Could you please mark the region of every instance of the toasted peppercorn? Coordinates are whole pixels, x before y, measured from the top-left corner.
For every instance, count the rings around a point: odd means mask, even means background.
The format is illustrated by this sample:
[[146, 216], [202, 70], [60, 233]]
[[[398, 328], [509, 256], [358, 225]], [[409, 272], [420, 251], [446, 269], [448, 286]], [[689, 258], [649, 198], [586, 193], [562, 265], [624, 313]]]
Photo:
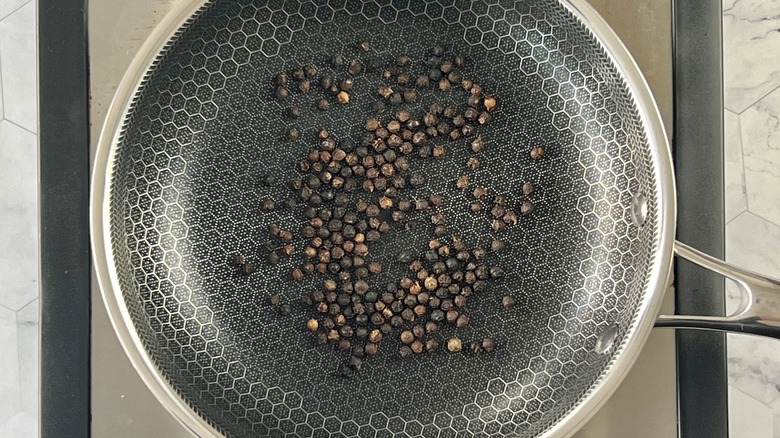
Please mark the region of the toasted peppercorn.
[[537, 147], [532, 148], [530, 152], [531, 158], [535, 160], [541, 159], [545, 154], [545, 150], [541, 147], [537, 146]]

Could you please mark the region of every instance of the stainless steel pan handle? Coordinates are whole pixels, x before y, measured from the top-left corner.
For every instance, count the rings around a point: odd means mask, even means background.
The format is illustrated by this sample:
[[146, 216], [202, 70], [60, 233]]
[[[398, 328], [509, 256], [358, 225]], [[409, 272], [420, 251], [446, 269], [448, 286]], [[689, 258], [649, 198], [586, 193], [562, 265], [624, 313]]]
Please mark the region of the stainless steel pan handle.
[[718, 316], [663, 315], [658, 317], [656, 326], [661, 327], [718, 330], [766, 336], [780, 339], [780, 280], [774, 279], [734, 266], [695, 249], [676, 240], [674, 250], [676, 255], [733, 280], [739, 287], [742, 293], [742, 303], [734, 314], [722, 317]]

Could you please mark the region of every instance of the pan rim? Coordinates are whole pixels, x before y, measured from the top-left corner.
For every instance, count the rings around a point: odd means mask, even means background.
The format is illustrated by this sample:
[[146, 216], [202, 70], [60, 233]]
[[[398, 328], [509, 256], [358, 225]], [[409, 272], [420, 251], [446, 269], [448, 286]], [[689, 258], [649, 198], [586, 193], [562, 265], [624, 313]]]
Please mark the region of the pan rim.
[[[169, 413], [193, 433], [202, 437], [222, 437], [222, 433], [194, 410], [172, 387], [146, 352], [143, 343], [134, 328], [122, 295], [118, 276], [113, 268], [114, 257], [108, 232], [110, 228], [110, 213], [111, 171], [122, 125], [140, 87], [164, 50], [182, 29], [215, 0], [190, 0], [175, 5], [142, 45], [126, 71], [112, 100], [100, 133], [92, 170], [90, 209], [90, 228], [93, 264], [102, 299], [115, 333], [126, 355], [146, 386]], [[632, 56], [614, 31], [586, 0], [558, 0], [594, 35], [622, 75], [626, 85], [632, 93], [637, 111], [645, 129], [653, 165], [657, 172], [656, 192], [658, 219], [658, 241], [645, 295], [633, 324], [628, 330], [624, 342], [601, 378], [576, 406], [543, 433], [541, 437], [570, 436], [586, 423], [610, 397], [624, 379], [643, 349], [658, 314], [671, 272], [676, 216], [676, 192], [669, 140], [654, 98], [644, 77]]]

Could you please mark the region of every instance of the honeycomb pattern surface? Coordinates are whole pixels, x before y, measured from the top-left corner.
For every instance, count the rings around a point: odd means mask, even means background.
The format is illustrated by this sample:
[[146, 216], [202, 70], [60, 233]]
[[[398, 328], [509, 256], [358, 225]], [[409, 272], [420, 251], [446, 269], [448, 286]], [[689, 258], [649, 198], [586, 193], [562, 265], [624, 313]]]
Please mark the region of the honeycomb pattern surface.
[[[566, 8], [552, 1], [380, 0], [281, 1], [219, 0], [208, 3], [165, 47], [138, 90], [117, 143], [111, 185], [112, 251], [125, 302], [148, 353], [170, 384], [204, 419], [228, 436], [449, 437], [536, 436], [564, 417], [605, 373], [619, 346], [601, 355], [593, 351], [599, 332], [612, 325], [619, 326], [618, 344], [631, 327], [644, 297], [656, 243], [655, 174], [641, 123], [621, 76], [592, 35]], [[441, 353], [402, 361], [390, 340], [355, 379], [345, 380], [334, 373], [343, 357], [315, 343], [303, 326], [309, 314], [295, 307], [300, 296], [319, 287], [316, 275], [294, 283], [289, 274], [300, 258], [285, 259], [275, 267], [260, 262], [253, 276], [238, 275], [228, 261], [238, 251], [255, 258], [272, 222], [297, 232], [305, 219], [299, 211], [260, 212], [260, 200], [269, 197], [280, 203], [293, 194], [284, 182], [296, 176], [295, 165], [314, 143], [314, 132], [325, 127], [337, 138], [359, 139], [379, 82], [378, 75], [357, 75], [351, 103], [322, 112], [314, 108], [316, 93], [292, 95], [286, 103], [274, 101], [272, 79], [278, 72], [309, 63], [339, 78], [347, 75], [327, 62], [335, 53], [366, 63], [369, 56], [388, 64], [402, 52], [419, 61], [438, 43], [465, 57], [469, 74], [500, 98], [500, 109], [482, 135], [488, 146], [471, 181], [507, 195], [511, 204], [517, 204], [523, 181], [534, 181], [536, 212], [502, 234], [508, 249], [489, 256], [490, 264], [503, 267], [507, 276], [469, 304], [472, 325], [460, 333], [463, 338], [495, 337], [500, 347], [490, 357]], [[469, 196], [452, 186], [470, 153], [465, 139], [450, 144], [446, 160], [412, 162], [430, 178], [414, 195], [444, 194], [451, 228], [471, 245], [487, 245], [494, 235], [486, 218], [469, 212]], [[392, 231], [372, 248], [371, 257], [387, 266], [376, 286], [398, 278], [407, 268], [394, 260], [401, 249], [423, 249], [431, 230]], [[631, 198], [641, 192], [648, 199], [648, 220], [642, 229], [630, 225]], [[265, 303], [273, 292], [295, 306], [291, 316], [280, 316]], [[291, 102], [303, 108], [301, 119], [291, 122], [282, 115]], [[534, 163], [527, 151], [536, 144], [547, 149], [546, 159]], [[508, 293], [520, 298], [514, 309], [501, 309], [500, 299]], [[283, 138], [291, 125], [301, 129], [301, 139], [290, 143]], [[270, 173], [281, 183], [267, 187], [258, 182]], [[358, 41], [371, 41], [369, 54], [356, 50]], [[407, 107], [418, 115], [427, 101]]]

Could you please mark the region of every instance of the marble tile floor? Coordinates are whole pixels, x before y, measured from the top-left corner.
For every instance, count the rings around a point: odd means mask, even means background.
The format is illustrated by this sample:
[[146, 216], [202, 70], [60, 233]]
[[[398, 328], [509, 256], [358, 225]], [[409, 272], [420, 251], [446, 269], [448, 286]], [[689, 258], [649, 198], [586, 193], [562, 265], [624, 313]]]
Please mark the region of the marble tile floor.
[[38, 399], [38, 305], [37, 156], [36, 37], [35, 0], [0, 0], [0, 188], [0, 259], [3, 280], [0, 284], [0, 437], [28, 438], [37, 437]]
[[[780, 0], [723, 0], [724, 66], [725, 178], [726, 223], [726, 259], [730, 262], [764, 274], [780, 278], [780, 30]], [[780, 437], [780, 341], [752, 336], [728, 335], [728, 358], [730, 429], [732, 437]], [[736, 286], [727, 282], [727, 296], [728, 310], [734, 310], [740, 298]]]

